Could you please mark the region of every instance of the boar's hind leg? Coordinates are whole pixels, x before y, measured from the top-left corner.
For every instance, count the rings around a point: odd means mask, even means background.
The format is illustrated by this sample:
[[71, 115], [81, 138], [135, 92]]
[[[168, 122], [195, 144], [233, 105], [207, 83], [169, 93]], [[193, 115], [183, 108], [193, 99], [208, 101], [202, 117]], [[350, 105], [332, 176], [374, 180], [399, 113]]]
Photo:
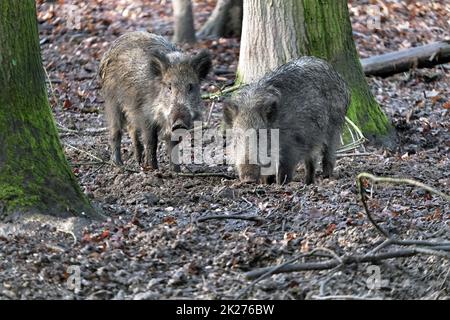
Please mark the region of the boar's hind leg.
[[144, 161], [143, 165], [152, 169], [155, 170], [158, 168], [157, 159], [158, 134], [158, 126], [151, 124], [148, 129], [142, 130], [142, 136], [144, 148]]
[[272, 184], [276, 182], [276, 176], [274, 175], [265, 175], [267, 176], [262, 176], [261, 179], [261, 183], [264, 184]]
[[333, 172], [336, 160], [336, 149], [339, 138], [339, 133], [332, 135], [329, 140], [327, 144], [324, 144], [322, 154], [323, 155], [322, 162], [323, 177], [328, 178], [332, 177]]
[[276, 183], [280, 185], [288, 183], [292, 180], [295, 167], [296, 164], [288, 157], [287, 156], [285, 160], [280, 160], [278, 167], [276, 179]]
[[116, 104], [110, 101], [105, 101], [105, 110], [108, 123], [109, 127], [110, 145], [111, 151], [111, 160], [114, 164], [119, 165], [123, 165], [121, 157], [121, 146], [122, 130], [124, 122], [124, 116], [122, 112]]
[[305, 167], [306, 175], [305, 182], [307, 185], [312, 184], [314, 183], [315, 173], [315, 161], [314, 157], [307, 157], [305, 160]]
[[130, 135], [134, 148], [134, 153], [136, 161], [140, 164], [142, 163], [143, 146], [140, 139], [140, 130], [139, 130], [132, 125], [128, 125], [128, 131]]

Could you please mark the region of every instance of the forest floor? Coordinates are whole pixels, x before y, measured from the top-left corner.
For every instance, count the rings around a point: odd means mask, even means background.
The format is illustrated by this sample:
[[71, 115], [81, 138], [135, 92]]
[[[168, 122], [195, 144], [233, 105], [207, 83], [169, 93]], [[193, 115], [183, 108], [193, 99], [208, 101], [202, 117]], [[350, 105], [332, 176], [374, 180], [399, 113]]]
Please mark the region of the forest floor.
[[[382, 176], [412, 178], [447, 193], [450, 188], [450, 113], [449, 109], [450, 65], [413, 71], [386, 78], [368, 78], [369, 84], [382, 108], [391, 118], [399, 137], [398, 147], [392, 150], [366, 145], [367, 156], [348, 156], [339, 158], [333, 179], [319, 179], [314, 186], [305, 186], [303, 182], [304, 170], [300, 166], [293, 182], [283, 186], [240, 185], [236, 180], [219, 177], [180, 177], [168, 172], [166, 157], [161, 153], [159, 172], [143, 172], [132, 159], [130, 139], [126, 136], [122, 149], [128, 170], [118, 169], [104, 162], [109, 156], [103, 106], [96, 75], [99, 60], [111, 42], [126, 31], [145, 30], [170, 36], [172, 25], [170, 1], [103, 0], [85, 1], [72, 1], [81, 11], [77, 19], [67, 19], [67, 5], [38, 2], [38, 16], [44, 64], [50, 79], [49, 96], [67, 156], [86, 194], [110, 218], [104, 223], [92, 223], [78, 239], [51, 226], [32, 224], [22, 225], [0, 224], [0, 299], [235, 299], [326, 299], [332, 296], [351, 299], [367, 298], [390, 299], [450, 299], [450, 260], [434, 255], [423, 255], [385, 260], [379, 263], [358, 263], [330, 269], [274, 274], [254, 285], [245, 276], [246, 272], [259, 268], [279, 265], [302, 253], [313, 252], [321, 254], [301, 257], [297, 262], [323, 261], [331, 256], [364, 255], [376, 247], [384, 240], [367, 218], [356, 187], [356, 176], [363, 171]], [[349, 5], [357, 47], [362, 58], [449, 38], [450, 4], [445, 0], [412, 2], [379, 0], [390, 12], [381, 18], [381, 30], [368, 30], [367, 6], [354, 1]], [[379, 185], [373, 187], [368, 205], [377, 222], [394, 236], [403, 239], [450, 241], [450, 204], [441, 198], [409, 186]], [[188, 49], [208, 48], [213, 52], [214, 68], [202, 89], [207, 93], [233, 83], [239, 50], [239, 38], [201, 41]], [[197, 27], [204, 23], [215, 1], [195, 1], [195, 15]], [[230, 214], [259, 216], [259, 221], [214, 219], [198, 222], [199, 217]], [[232, 169], [224, 165], [213, 167], [191, 166], [194, 172], [220, 172], [233, 175]], [[81, 287], [75, 291], [66, 286], [76, 268], [80, 268]], [[220, 100], [213, 108], [211, 125], [219, 126], [221, 115]], [[205, 119], [211, 107], [211, 101], [204, 101]], [[391, 246], [380, 251], [397, 250], [399, 246]]]

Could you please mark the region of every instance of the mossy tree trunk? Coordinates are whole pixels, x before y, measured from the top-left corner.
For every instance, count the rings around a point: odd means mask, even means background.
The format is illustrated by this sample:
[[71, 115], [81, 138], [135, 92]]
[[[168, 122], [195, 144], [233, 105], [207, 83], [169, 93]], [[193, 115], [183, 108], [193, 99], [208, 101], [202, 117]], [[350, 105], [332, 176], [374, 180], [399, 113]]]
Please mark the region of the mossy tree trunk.
[[269, 1], [249, 0], [244, 0], [244, 18], [237, 81], [246, 83], [259, 78], [266, 72], [290, 60], [305, 55], [310, 55], [323, 58], [330, 62], [344, 78], [350, 86], [352, 93], [352, 102], [347, 115], [360, 128], [366, 136], [372, 138], [383, 139], [391, 133], [391, 126], [386, 116], [380, 108], [370, 91], [365, 78], [352, 36], [352, 28], [346, 0], [273, 0]]
[[15, 213], [48, 214], [60, 217], [78, 216], [91, 217], [99, 217], [82, 192], [65, 158], [48, 101], [40, 52], [36, 15], [35, 0], [1, 0], [0, 5], [0, 220]]

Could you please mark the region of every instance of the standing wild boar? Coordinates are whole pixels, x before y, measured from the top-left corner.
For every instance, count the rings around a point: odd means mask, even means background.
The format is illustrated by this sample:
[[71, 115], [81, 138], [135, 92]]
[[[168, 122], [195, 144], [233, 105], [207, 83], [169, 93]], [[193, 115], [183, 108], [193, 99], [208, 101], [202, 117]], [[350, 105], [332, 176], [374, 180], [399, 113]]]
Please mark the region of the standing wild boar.
[[105, 104], [105, 111], [110, 133], [111, 160], [120, 166], [122, 162], [120, 149], [123, 125], [126, 124], [134, 146], [136, 160], [142, 165], [153, 169], [157, 168], [157, 156], [158, 134], [166, 143], [172, 170], [179, 171], [179, 167], [171, 157], [173, 148], [179, 142], [171, 141], [171, 133], [177, 129], [191, 129], [194, 121], [201, 119], [200, 104], [200, 81], [205, 78], [211, 67], [211, 59], [208, 51], [202, 51], [196, 55], [190, 56], [180, 51], [163, 37], [146, 32], [131, 32], [118, 38], [104, 55], [100, 63], [99, 72]]
[[[345, 82], [329, 63], [321, 59], [313, 57], [302, 57], [279, 67], [274, 71], [267, 74], [257, 82], [244, 87], [233, 96], [224, 106], [224, 119], [227, 124], [232, 127], [234, 144], [236, 148], [235, 157], [235, 163], [241, 181], [269, 183], [275, 181], [279, 184], [287, 183], [292, 180], [294, 171], [298, 163], [304, 159], [306, 170], [306, 184], [314, 183], [316, 157], [321, 151], [322, 155], [323, 175], [327, 177], [331, 176], [334, 168], [336, 158], [335, 154], [341, 131], [350, 101], [350, 94]], [[278, 162], [275, 167], [275, 174], [266, 174], [261, 170], [267, 165], [260, 162], [258, 157], [256, 162], [248, 161], [251, 157], [250, 150], [255, 150], [248, 147], [248, 135], [243, 133], [256, 130], [258, 139], [262, 130], [278, 129], [279, 141], [271, 141], [272, 145], [278, 142]], [[265, 135], [270, 137], [270, 133]]]

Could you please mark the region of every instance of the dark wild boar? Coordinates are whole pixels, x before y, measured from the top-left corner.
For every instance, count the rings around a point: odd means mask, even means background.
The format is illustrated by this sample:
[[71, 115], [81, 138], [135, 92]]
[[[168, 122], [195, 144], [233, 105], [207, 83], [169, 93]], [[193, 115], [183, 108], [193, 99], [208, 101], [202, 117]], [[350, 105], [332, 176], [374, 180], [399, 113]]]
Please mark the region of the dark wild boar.
[[[105, 111], [110, 133], [111, 160], [118, 165], [122, 164], [121, 154], [120, 150], [123, 126], [127, 123], [127, 128], [134, 146], [136, 160], [143, 166], [153, 169], [157, 169], [157, 154], [158, 136], [164, 140], [167, 146], [167, 154], [171, 156], [173, 147], [179, 142], [171, 141], [171, 133], [177, 129], [192, 129], [194, 121], [201, 120], [200, 103], [200, 83], [207, 75], [211, 67], [211, 59], [208, 52], [204, 51], [192, 56], [186, 54], [180, 51], [163, 37], [145, 32], [131, 32], [120, 37], [116, 40], [102, 58], [99, 69], [99, 75], [101, 79], [102, 91], [105, 101]], [[172, 170], [179, 171], [179, 167], [171, 157], [170, 162]]]
[[[235, 161], [240, 180], [246, 182], [255, 182], [270, 183], [276, 181], [279, 185], [291, 181], [296, 167], [300, 161], [304, 161], [306, 169], [306, 184], [314, 183], [316, 157], [322, 153], [323, 177], [331, 177], [334, 168], [336, 157], [336, 150], [347, 110], [350, 102], [350, 94], [345, 82], [329, 63], [321, 59], [312, 57], [303, 57], [288, 63], [265, 75], [262, 79], [239, 90], [224, 106], [224, 119], [227, 124], [232, 127], [234, 143], [237, 148], [235, 154]], [[262, 130], [279, 129], [278, 160], [274, 173], [264, 174], [261, 169], [265, 168], [267, 164], [260, 161], [253, 162], [249, 161], [248, 135], [243, 133], [256, 130], [260, 134]], [[277, 141], [273, 141], [269, 145], [269, 154], [271, 146]]]

